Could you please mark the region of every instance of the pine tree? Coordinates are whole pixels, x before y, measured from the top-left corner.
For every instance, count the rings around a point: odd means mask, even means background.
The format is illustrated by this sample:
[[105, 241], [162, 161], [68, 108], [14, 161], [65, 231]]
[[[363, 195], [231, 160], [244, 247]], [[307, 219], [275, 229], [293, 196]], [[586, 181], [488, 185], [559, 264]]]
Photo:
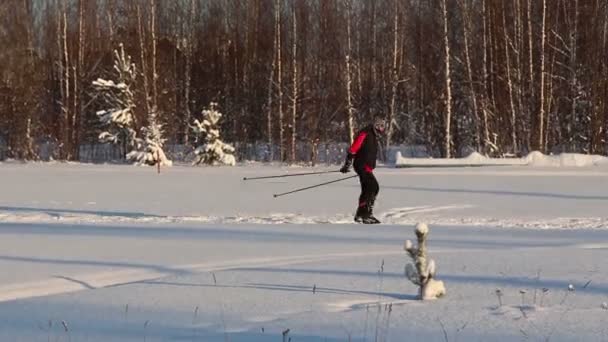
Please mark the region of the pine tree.
[[136, 67], [131, 61], [131, 57], [125, 54], [124, 48], [123, 44], [119, 44], [119, 51], [114, 50], [115, 60], [113, 69], [116, 75], [116, 82], [99, 78], [91, 83], [98, 95], [109, 109], [101, 110], [96, 113], [100, 121], [106, 128], [97, 138], [103, 143], [112, 143], [120, 146], [122, 155], [126, 156], [128, 151], [132, 150], [136, 144], [136, 133], [134, 129], [134, 121], [133, 112], [135, 107], [133, 86], [136, 78]]
[[155, 112], [153, 109], [148, 118], [148, 126], [142, 128], [143, 139], [136, 139], [136, 145], [134, 150], [127, 154], [127, 159], [139, 165], [152, 165], [171, 166], [173, 161], [167, 159], [163, 149], [163, 146], [166, 140], [163, 137], [162, 125], [158, 123], [157, 117]]
[[223, 142], [220, 138], [220, 132], [218, 126], [219, 121], [223, 115], [217, 109], [217, 104], [212, 102], [209, 109], [203, 110], [203, 118], [201, 123], [198, 119], [194, 121], [194, 126], [190, 126], [197, 137], [196, 141], [202, 143], [194, 150], [197, 157], [194, 164], [198, 165], [202, 163], [210, 165], [214, 165], [223, 164], [233, 166], [237, 163], [233, 154], [235, 150], [232, 146]]

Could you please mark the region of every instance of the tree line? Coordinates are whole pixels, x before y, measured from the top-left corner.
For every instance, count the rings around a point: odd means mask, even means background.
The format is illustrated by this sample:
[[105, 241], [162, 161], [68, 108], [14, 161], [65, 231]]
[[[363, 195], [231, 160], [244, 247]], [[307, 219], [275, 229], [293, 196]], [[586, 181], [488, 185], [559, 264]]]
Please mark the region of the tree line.
[[122, 44], [136, 66], [134, 124], [138, 129], [146, 126], [151, 112], [158, 118], [167, 143], [190, 144], [193, 139], [191, 125], [213, 101], [222, 113], [222, 137], [227, 141], [243, 143], [262, 142], [279, 147], [277, 159], [294, 162], [297, 143], [351, 142], [355, 132], [378, 114], [391, 121], [384, 144], [423, 144], [432, 154], [447, 157], [459, 156], [474, 150], [494, 156], [523, 154], [530, 151], [557, 152], [607, 153], [608, 105], [608, 6], [606, 0], [130, 0], [5, 0], [0, 3], [0, 138], [7, 145], [10, 158], [35, 159], [38, 142], [53, 142], [59, 159], [78, 160], [79, 145], [97, 143], [102, 127], [96, 112], [104, 108], [92, 83], [112, 73], [114, 51]]

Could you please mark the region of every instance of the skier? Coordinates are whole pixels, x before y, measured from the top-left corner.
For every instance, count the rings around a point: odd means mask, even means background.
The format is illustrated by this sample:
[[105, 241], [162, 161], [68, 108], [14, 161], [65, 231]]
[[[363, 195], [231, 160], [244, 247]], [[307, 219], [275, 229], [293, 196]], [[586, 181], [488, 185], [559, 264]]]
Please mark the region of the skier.
[[381, 222], [373, 216], [373, 206], [379, 191], [379, 185], [373, 173], [376, 163], [378, 147], [378, 139], [384, 132], [387, 124], [383, 118], [376, 117], [372, 124], [368, 125], [359, 132], [351, 147], [349, 148], [344, 165], [340, 170], [343, 174], [348, 172], [352, 164], [359, 177], [361, 186], [361, 193], [359, 199], [358, 207], [354, 218], [355, 222], [367, 224], [376, 224]]

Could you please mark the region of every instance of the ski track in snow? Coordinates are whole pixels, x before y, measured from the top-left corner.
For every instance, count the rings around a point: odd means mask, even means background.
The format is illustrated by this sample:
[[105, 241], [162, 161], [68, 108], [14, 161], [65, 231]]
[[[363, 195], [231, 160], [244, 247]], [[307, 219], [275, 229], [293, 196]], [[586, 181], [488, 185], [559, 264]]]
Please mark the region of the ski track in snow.
[[131, 284], [139, 282], [156, 280], [177, 274], [187, 274], [224, 271], [235, 269], [241, 269], [267, 267], [275, 267], [345, 259], [359, 257], [402, 255], [401, 251], [378, 251], [374, 252], [342, 253], [265, 258], [254, 258], [240, 259], [222, 262], [194, 264], [169, 267], [167, 272], [129, 269], [91, 273], [68, 277], [56, 276], [52, 278], [30, 282], [0, 286], [0, 302], [61, 294], [85, 290], [89, 290]]
[[[45, 212], [36, 209], [29, 210], [14, 211], [0, 210], [0, 223], [28, 223], [105, 224], [119, 223], [126, 224], [155, 224], [190, 223], [215, 224], [276, 224], [353, 224], [352, 215], [344, 213], [331, 216], [311, 216], [293, 213], [274, 213], [267, 216], [244, 215], [220, 216], [160, 216], [156, 215], [120, 213], [105, 214], [101, 211], [99, 214], [79, 213], [71, 211], [54, 210]], [[471, 205], [446, 205], [442, 206], [425, 206], [394, 208], [381, 212], [377, 215], [384, 225], [412, 225], [422, 221], [434, 225], [484, 227], [508, 228], [549, 229], [603, 229], [608, 228], [608, 217], [561, 217], [542, 219], [529, 219], [514, 217], [506, 219], [501, 218], [449, 215], [445, 213], [464, 209], [475, 208]]]

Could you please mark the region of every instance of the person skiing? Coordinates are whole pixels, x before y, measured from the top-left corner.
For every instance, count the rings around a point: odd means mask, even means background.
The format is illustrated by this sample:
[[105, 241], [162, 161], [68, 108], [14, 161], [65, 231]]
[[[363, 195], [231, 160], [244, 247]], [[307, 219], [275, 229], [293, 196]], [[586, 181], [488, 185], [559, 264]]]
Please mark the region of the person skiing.
[[377, 196], [379, 192], [379, 185], [373, 173], [376, 163], [378, 148], [378, 139], [384, 132], [386, 127], [386, 123], [384, 119], [380, 117], [376, 117], [372, 123], [364, 128], [357, 134], [356, 138], [347, 152], [346, 160], [339, 172], [348, 173], [352, 164], [359, 178], [361, 186], [361, 192], [356, 213], [354, 218], [355, 222], [367, 224], [376, 224], [381, 222], [373, 216], [373, 207]]

